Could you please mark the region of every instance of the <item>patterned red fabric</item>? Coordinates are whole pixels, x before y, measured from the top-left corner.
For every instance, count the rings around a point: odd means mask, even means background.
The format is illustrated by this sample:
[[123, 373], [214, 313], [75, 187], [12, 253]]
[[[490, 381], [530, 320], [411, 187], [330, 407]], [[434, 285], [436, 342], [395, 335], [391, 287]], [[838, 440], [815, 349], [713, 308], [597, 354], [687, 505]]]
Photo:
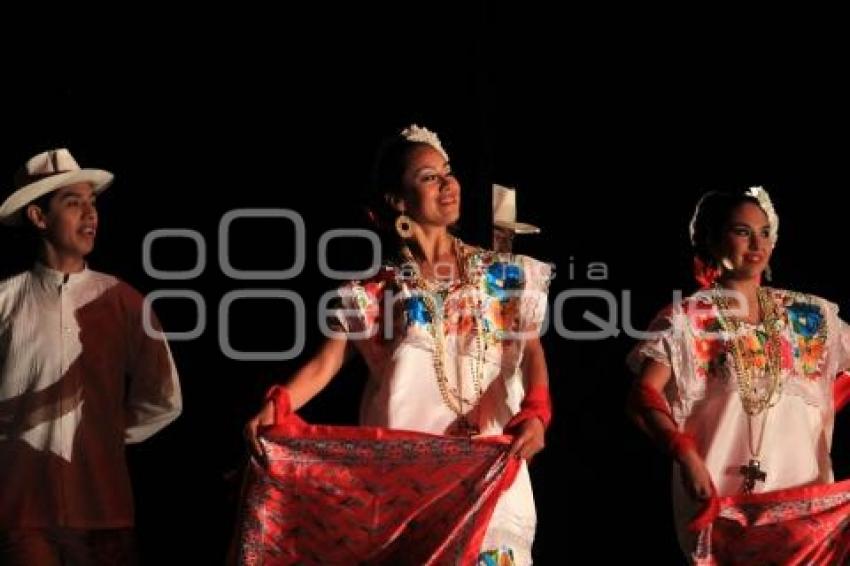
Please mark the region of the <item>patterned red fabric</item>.
[[245, 565], [268, 564], [325, 564], [416, 565], [475, 564], [491, 513], [501, 493], [511, 485], [519, 468], [519, 460], [506, 456], [511, 438], [504, 436], [472, 439], [368, 427], [308, 426], [295, 416], [264, 434], [263, 441], [268, 457], [268, 469], [252, 463], [246, 483], [240, 525], [238, 562]]
[[850, 559], [850, 479], [838, 483], [803, 487], [764, 493], [721, 498], [719, 515], [708, 528], [701, 532], [696, 564], [704, 565], [782, 564], [786, 566], [847, 564]]

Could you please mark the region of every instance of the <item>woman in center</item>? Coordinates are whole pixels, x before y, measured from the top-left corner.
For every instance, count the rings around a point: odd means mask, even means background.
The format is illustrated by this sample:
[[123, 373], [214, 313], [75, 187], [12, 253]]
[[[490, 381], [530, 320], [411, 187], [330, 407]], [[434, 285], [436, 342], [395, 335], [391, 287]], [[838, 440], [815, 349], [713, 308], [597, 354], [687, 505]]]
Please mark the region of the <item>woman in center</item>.
[[[339, 300], [330, 317], [332, 333], [315, 357], [302, 367], [284, 387], [276, 388], [274, 396], [286, 396], [285, 404], [271, 398], [247, 427], [247, 436], [257, 454], [262, 454], [256, 431], [282, 418], [281, 406], [297, 410], [322, 390], [341, 368], [347, 348], [353, 348], [365, 358], [370, 375], [361, 404], [361, 425], [448, 435], [514, 435], [510, 453], [527, 460], [541, 449], [551, 413], [548, 389], [548, 373], [539, 334], [545, 314], [551, 266], [522, 255], [499, 254], [463, 243], [449, 231], [460, 218], [461, 189], [437, 135], [414, 124], [389, 140], [380, 150], [373, 177], [372, 218], [383, 235], [383, 265], [379, 273], [367, 281], [353, 281], [339, 289]], [[537, 518], [528, 473], [524, 463], [514, 483], [501, 497], [492, 516], [481, 549], [480, 564], [529, 564]]]

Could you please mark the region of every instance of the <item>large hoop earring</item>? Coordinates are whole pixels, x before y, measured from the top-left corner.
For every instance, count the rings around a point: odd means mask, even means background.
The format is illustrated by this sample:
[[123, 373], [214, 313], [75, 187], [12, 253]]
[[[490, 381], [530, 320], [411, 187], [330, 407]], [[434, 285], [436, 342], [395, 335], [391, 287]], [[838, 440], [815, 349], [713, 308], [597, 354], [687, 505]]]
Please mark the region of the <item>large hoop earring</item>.
[[410, 217], [402, 213], [396, 219], [395, 224], [395, 228], [399, 236], [403, 239], [409, 239], [413, 237], [413, 222]]

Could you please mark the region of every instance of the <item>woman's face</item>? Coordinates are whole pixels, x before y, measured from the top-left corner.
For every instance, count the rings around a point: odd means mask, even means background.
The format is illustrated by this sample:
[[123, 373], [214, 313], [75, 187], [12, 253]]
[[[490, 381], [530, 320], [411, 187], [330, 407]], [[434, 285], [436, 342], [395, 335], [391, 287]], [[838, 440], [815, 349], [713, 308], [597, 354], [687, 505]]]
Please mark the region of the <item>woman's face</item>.
[[424, 226], [438, 226], [447, 227], [458, 221], [460, 214], [460, 185], [452, 173], [450, 165], [437, 150], [428, 145], [422, 144], [413, 149], [409, 154], [402, 178], [404, 212], [417, 223]]
[[745, 202], [733, 209], [728, 221], [721, 232], [719, 245], [717, 251], [718, 259], [735, 278], [759, 278], [768, 264], [773, 248], [773, 243], [770, 237], [770, 226], [766, 213], [755, 203]]

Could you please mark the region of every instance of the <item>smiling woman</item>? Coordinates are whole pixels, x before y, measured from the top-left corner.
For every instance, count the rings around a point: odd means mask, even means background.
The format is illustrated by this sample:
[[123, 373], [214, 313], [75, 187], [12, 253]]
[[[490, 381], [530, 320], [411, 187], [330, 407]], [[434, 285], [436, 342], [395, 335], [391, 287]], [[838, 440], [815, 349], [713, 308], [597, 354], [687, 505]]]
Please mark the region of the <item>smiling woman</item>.
[[[383, 235], [387, 252], [382, 269], [372, 279], [343, 284], [330, 324], [336, 333], [286, 385], [274, 388], [264, 409], [245, 428], [258, 459], [277, 488], [257, 489], [272, 482], [253, 483], [242, 539], [242, 558], [285, 553], [287, 564], [309, 559], [324, 563], [379, 563], [388, 556], [405, 556], [405, 563], [434, 563], [451, 558], [451, 563], [529, 564], [537, 520], [526, 461], [543, 448], [545, 430], [551, 415], [546, 362], [538, 334], [545, 315], [550, 266], [529, 257], [499, 254], [463, 243], [449, 231], [460, 217], [461, 186], [453, 173], [446, 153], [434, 132], [413, 125], [388, 140], [379, 153], [375, 170], [372, 217]], [[371, 500], [363, 524], [313, 508], [283, 526], [264, 523], [276, 500], [300, 491], [306, 475], [351, 477], [355, 471], [328, 473], [338, 458], [328, 454], [324, 471], [316, 469], [314, 449], [308, 475], [307, 460], [278, 445], [265, 452], [257, 429], [274, 425], [291, 437], [294, 429], [282, 429], [289, 414], [311, 400], [337, 373], [350, 346], [363, 356], [371, 373], [361, 404], [361, 424], [367, 427], [356, 439], [369, 454], [367, 467], [362, 458], [352, 458], [360, 487], [323, 484], [327, 491], [347, 493], [353, 514], [360, 499]], [[414, 431], [424, 447], [436, 442], [461, 443], [434, 453], [411, 455], [419, 498], [411, 498], [403, 475], [387, 429]], [[319, 522], [323, 532], [343, 531], [348, 541], [362, 527], [395, 534], [388, 540], [378, 536], [344, 556], [314, 552], [339, 552], [338, 546], [289, 535]], [[301, 429], [296, 438], [317, 441], [316, 450], [338, 432]], [[486, 446], [494, 460], [475, 463], [457, 458]], [[458, 465], [449, 475], [427, 471], [435, 454], [446, 470]], [[449, 490], [450, 485], [476, 470], [484, 475]], [[453, 512], [445, 516], [446, 497], [459, 497], [463, 503], [452, 503]], [[428, 540], [417, 540], [425, 529], [430, 531]], [[376, 527], [376, 516], [388, 518]]]
[[700, 200], [690, 228], [695, 257], [695, 276], [704, 289], [662, 311], [653, 324], [654, 336], [637, 345], [628, 360], [639, 375], [633, 391], [631, 409], [634, 418], [674, 459], [673, 501], [680, 545], [694, 563], [731, 564], [741, 560], [762, 563], [844, 563], [850, 552], [850, 538], [842, 526], [850, 500], [850, 482], [829, 486], [834, 481], [830, 456], [835, 411], [842, 399], [833, 392], [845, 389], [849, 379], [842, 372], [850, 368], [850, 329], [838, 316], [837, 306], [819, 297], [761, 285], [778, 236], [778, 218], [766, 190], [755, 187], [740, 193], [709, 193]]

